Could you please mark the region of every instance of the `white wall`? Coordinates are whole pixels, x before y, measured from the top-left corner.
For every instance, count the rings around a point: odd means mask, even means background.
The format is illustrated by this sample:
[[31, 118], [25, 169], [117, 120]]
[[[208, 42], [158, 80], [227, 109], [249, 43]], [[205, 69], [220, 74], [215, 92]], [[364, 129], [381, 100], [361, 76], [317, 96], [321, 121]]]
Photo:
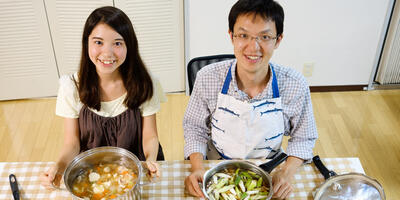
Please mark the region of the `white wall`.
[[[280, 46], [275, 52], [272, 61], [292, 67], [301, 72], [305, 63], [313, 63], [312, 75], [307, 77], [310, 86], [347, 85], [367, 85], [372, 71], [376, 62], [376, 54], [380, 52], [382, 36], [386, 30], [385, 23], [388, 11], [393, 4], [393, 0], [315, 0], [303, 0], [299, 1], [279, 0], [285, 11], [284, 38]], [[231, 7], [237, 0], [226, 0], [222, 1], [206, 0], [199, 1], [185, 0], [185, 32], [186, 64], [194, 57], [217, 54], [234, 53], [228, 34], [228, 14]]]

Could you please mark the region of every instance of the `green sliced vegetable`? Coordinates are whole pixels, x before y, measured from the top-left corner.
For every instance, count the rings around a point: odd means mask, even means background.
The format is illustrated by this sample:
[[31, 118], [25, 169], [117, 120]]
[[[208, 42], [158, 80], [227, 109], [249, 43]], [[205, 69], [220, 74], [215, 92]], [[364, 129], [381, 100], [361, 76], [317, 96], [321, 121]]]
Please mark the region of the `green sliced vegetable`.
[[240, 168], [237, 168], [235, 172], [235, 175], [238, 175], [240, 170]]
[[224, 173], [216, 173], [215, 175], [220, 177], [223, 178], [231, 178], [231, 176]]
[[220, 194], [221, 193], [215, 192], [214, 193], [215, 199], [218, 200], [219, 200]]
[[228, 181], [228, 179], [224, 178], [222, 179], [220, 179], [216, 185], [215, 188], [218, 189], [219, 189], [225, 185]]
[[257, 181], [254, 180], [253, 179], [247, 188], [247, 191], [252, 190], [257, 186]]
[[229, 179], [228, 184], [229, 185], [234, 185], [234, 181], [233, 177]]
[[225, 200], [229, 200], [229, 198], [227, 194], [223, 193], [221, 193], [221, 195]]
[[242, 180], [240, 180], [239, 185], [239, 186], [243, 193], [244, 192], [246, 191], [244, 184]]
[[256, 185], [257, 188], [262, 186], [263, 181], [262, 177], [260, 177], [257, 182], [257, 187]]
[[219, 193], [223, 193], [235, 187], [234, 185], [227, 185], [229, 186], [225, 186], [217, 190], [215, 190]]
[[252, 181], [252, 179], [248, 179], [245, 184], [246, 189], [248, 190], [248, 188], [250, 185]]
[[245, 191], [244, 193], [242, 193], [240, 198], [241, 200], [245, 199], [248, 195]]
[[265, 199], [269, 196], [264, 195], [260, 195], [258, 194], [253, 197], [252, 198], [253, 200], [264, 199]]
[[244, 176], [249, 179], [253, 179], [252, 178], [250, 174], [246, 172], [241, 172], [241, 175]]
[[238, 187], [236, 185], [235, 188], [236, 195], [240, 197], [241, 193]]
[[206, 192], [208, 193], [212, 193], [210, 192], [215, 188], [216, 184], [213, 184], [209, 186]]
[[256, 173], [252, 171], [248, 171], [248, 173], [252, 175], [256, 175]]
[[240, 176], [236, 175], [235, 178], [234, 184], [237, 186], [239, 183], [241, 179], [240, 180]]

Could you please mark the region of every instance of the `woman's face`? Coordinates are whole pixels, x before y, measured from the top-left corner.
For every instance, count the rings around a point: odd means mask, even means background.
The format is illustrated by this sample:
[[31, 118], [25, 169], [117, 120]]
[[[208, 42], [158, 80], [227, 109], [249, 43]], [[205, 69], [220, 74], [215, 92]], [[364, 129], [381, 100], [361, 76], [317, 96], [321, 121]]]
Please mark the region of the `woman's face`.
[[88, 51], [90, 59], [94, 64], [96, 66], [96, 70], [99, 75], [110, 75], [118, 72], [118, 67], [125, 61], [127, 53], [126, 43], [125, 45], [124, 39], [121, 35], [108, 25], [103, 23], [99, 23], [94, 28], [89, 36], [88, 41]]

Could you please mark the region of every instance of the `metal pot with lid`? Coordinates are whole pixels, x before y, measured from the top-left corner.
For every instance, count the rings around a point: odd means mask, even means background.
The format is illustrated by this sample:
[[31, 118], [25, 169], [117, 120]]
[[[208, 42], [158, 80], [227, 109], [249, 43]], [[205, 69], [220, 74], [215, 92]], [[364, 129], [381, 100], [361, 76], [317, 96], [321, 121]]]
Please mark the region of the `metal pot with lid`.
[[322, 162], [318, 155], [313, 158], [313, 162], [324, 177], [325, 181], [322, 185], [317, 188], [313, 196], [315, 200], [376, 200], [384, 200], [386, 199], [384, 191], [382, 186], [378, 181], [360, 173], [350, 173], [338, 175], [333, 171], [328, 170]]

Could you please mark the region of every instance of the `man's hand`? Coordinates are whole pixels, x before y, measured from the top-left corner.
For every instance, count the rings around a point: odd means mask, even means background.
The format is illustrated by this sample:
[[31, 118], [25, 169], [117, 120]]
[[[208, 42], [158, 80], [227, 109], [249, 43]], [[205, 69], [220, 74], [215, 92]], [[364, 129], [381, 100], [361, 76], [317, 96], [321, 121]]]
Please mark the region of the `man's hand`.
[[193, 171], [190, 175], [185, 178], [185, 187], [188, 192], [192, 195], [197, 197], [201, 197], [204, 198], [204, 195], [201, 188], [200, 189], [199, 182], [203, 182], [203, 176], [206, 170], [200, 169], [199, 170]]
[[289, 197], [289, 196], [293, 190], [293, 186], [292, 186], [291, 182], [299, 166], [301, 166], [304, 161], [301, 159], [296, 157], [290, 156], [289, 156], [285, 163], [283, 163], [281, 167], [274, 172], [272, 176], [273, 194], [273, 198], [281, 199], [285, 199]]
[[197, 153], [192, 153], [189, 157], [191, 164], [191, 174], [187, 177], [185, 179], [185, 187], [186, 189], [191, 195], [204, 198], [204, 195], [201, 188], [200, 189], [199, 182], [203, 182], [203, 176], [205, 172], [203, 165], [203, 156], [201, 153], [195, 152]]
[[290, 194], [293, 190], [293, 188], [291, 184], [292, 176], [291, 176], [283, 171], [284, 170], [280, 169], [276, 172], [275, 172], [272, 178], [273, 190], [273, 198], [282, 199], [286, 199]]

